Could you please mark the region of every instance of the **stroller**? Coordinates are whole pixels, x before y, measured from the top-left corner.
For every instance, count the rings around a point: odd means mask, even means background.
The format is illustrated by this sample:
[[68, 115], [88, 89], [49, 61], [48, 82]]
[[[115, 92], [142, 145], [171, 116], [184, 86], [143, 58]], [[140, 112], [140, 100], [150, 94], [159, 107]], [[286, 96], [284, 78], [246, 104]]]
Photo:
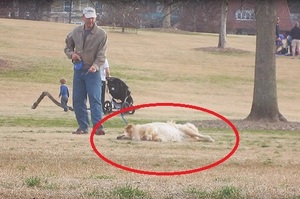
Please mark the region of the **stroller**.
[[[108, 77], [107, 80], [108, 93], [109, 93], [111, 97], [111, 101], [105, 101], [103, 105], [103, 110], [104, 114], [108, 114], [112, 112], [114, 108], [115, 109], [118, 110], [132, 106], [133, 106], [133, 99], [131, 95], [131, 92], [128, 90], [129, 88], [123, 81], [118, 78], [114, 77]], [[130, 110], [132, 111], [125, 112], [125, 114], [134, 114], [135, 110]]]

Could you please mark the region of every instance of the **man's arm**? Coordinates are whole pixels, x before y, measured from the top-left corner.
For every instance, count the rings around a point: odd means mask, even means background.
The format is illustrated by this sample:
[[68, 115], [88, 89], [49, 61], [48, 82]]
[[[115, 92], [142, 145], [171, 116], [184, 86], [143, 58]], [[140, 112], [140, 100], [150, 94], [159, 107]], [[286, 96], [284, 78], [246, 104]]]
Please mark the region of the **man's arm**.
[[95, 66], [98, 71], [101, 65], [102, 66], [105, 62], [106, 57], [107, 43], [107, 35], [106, 32], [99, 46], [98, 47], [95, 62], [94, 60], [93, 66]]
[[64, 50], [65, 53], [69, 59], [72, 59], [72, 54], [74, 54], [74, 51], [75, 45], [74, 41], [72, 37], [72, 33], [69, 33], [66, 38], [65, 41], [65, 45], [66, 43]]

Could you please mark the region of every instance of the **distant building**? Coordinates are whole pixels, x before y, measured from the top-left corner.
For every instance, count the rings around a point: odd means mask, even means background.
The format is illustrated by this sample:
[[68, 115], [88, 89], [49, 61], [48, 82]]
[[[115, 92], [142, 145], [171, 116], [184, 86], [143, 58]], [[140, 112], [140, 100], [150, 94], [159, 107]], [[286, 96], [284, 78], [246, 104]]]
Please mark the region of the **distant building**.
[[[201, 32], [218, 33], [220, 29], [221, 10], [222, 2], [219, 0], [212, 0], [208, 1], [189, 1], [181, 8], [180, 23], [179, 28], [188, 31]], [[255, 4], [257, 3], [253, 0], [230, 0], [228, 5], [227, 22], [227, 33], [234, 34], [248, 34], [252, 35], [256, 34]], [[300, 15], [294, 13], [290, 14], [290, 9], [287, 0], [273, 0], [273, 3], [277, 3], [277, 13], [280, 19], [280, 30], [282, 33], [286, 33], [290, 31], [295, 21], [299, 20]], [[289, 5], [295, 5], [294, 3]]]
[[[228, 12], [228, 29], [227, 29], [229, 33], [240, 34], [255, 34], [256, 32], [256, 23], [254, 9], [254, 1], [252, 0], [231, 0], [229, 5]], [[283, 34], [289, 33], [288, 32], [292, 29], [293, 25], [293, 24], [291, 16], [288, 5], [287, 0], [279, 0], [274, 0], [274, 4], [277, 1], [277, 14], [280, 19], [280, 24], [279, 22], [280, 30]]]

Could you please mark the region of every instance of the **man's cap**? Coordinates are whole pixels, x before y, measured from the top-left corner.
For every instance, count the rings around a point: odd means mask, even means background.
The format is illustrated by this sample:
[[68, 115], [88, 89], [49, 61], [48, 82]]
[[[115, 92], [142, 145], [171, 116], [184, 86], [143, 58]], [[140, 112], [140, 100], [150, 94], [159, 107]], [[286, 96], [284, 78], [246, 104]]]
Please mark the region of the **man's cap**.
[[87, 18], [96, 18], [96, 12], [94, 8], [90, 7], [87, 7], [83, 9], [83, 15]]

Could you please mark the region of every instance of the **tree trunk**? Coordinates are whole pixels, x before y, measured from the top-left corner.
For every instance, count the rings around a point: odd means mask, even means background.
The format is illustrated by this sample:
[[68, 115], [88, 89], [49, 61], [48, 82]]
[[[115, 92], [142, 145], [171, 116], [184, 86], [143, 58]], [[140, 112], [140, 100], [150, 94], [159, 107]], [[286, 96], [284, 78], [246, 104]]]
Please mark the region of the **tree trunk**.
[[193, 8], [192, 12], [193, 11], [192, 18], [193, 20], [192, 19], [193, 23], [193, 32], [196, 32], [197, 28], [197, 18], [196, 5], [195, 4]]
[[165, 0], [164, 3], [163, 14], [164, 12], [163, 24], [163, 28], [171, 28], [171, 8], [173, 1], [171, 0]]
[[72, 21], [72, 14], [73, 10], [72, 6], [73, 4], [73, 0], [71, 0], [69, 1], [70, 5], [69, 16], [69, 21], [70, 25]]
[[226, 31], [227, 33], [226, 29], [227, 17], [229, 1], [231, 0], [223, 0], [222, 3], [221, 21], [220, 31], [219, 35], [219, 39], [218, 48], [225, 48], [226, 46]]
[[122, 33], [125, 33], [125, 15], [123, 12], [122, 19]]
[[276, 11], [276, 3], [272, 0], [257, 0], [256, 3], [256, 49], [255, 70], [254, 89], [252, 106], [251, 111], [249, 115], [246, 119], [251, 120], [260, 120], [269, 122], [286, 121], [286, 119], [280, 114], [278, 106], [277, 97], [276, 74], [276, 60], [274, 52], [275, 52], [275, 30], [277, 14]]

